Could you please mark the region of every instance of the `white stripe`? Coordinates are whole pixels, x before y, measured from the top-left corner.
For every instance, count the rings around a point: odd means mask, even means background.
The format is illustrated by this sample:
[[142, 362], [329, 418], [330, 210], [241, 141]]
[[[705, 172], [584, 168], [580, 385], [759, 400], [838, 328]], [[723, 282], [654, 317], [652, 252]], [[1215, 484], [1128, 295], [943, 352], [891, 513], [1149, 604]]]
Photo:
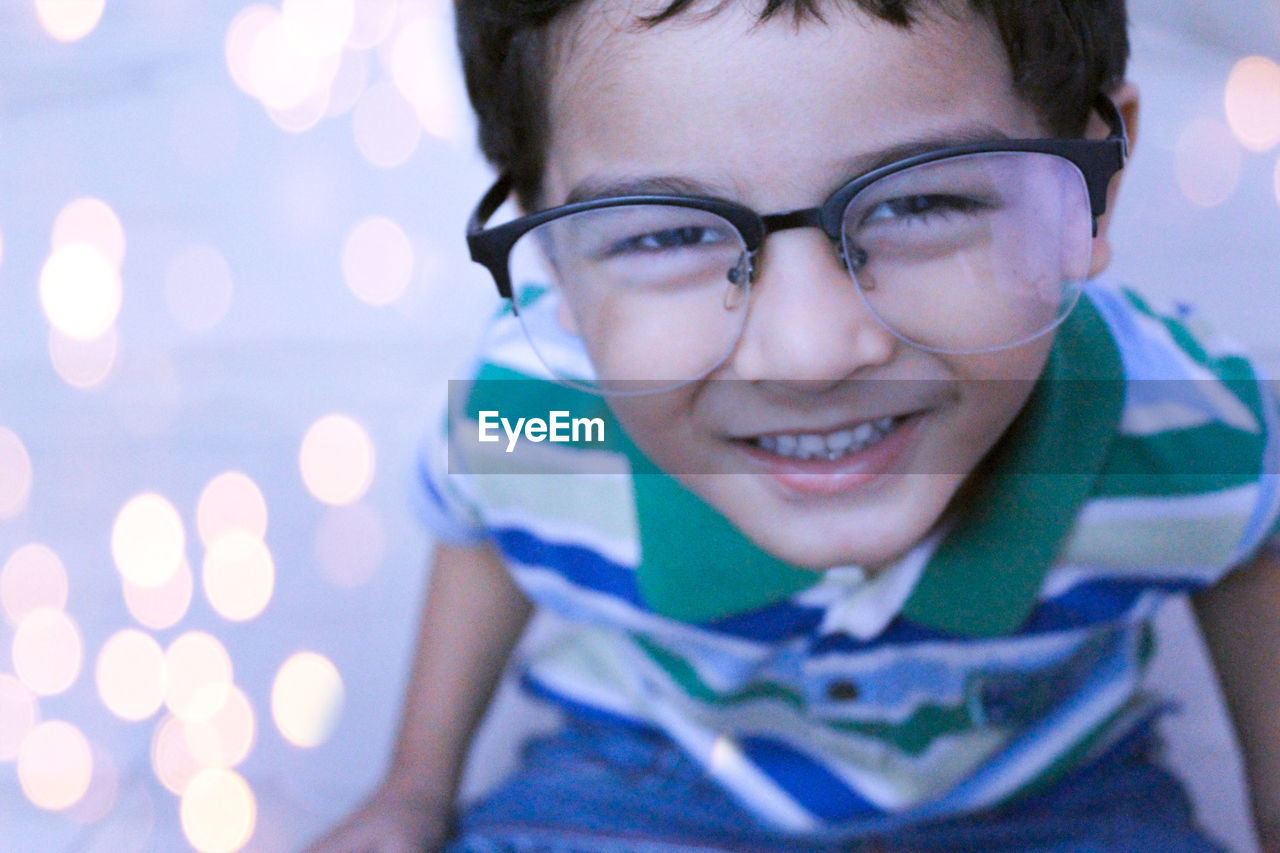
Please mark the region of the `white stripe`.
[[1256, 483], [1247, 484], [1217, 491], [1185, 495], [1094, 498], [1087, 502], [1077, 517], [1077, 525], [1083, 525], [1099, 521], [1112, 522], [1119, 520], [1184, 519], [1247, 517], [1256, 503], [1258, 487]]
[[744, 665], [753, 666], [775, 650], [770, 643], [758, 643], [724, 634], [703, 630], [694, 625], [671, 620], [638, 608], [613, 595], [574, 584], [553, 569], [518, 563], [513, 565], [513, 574], [520, 585], [538, 596], [538, 601], [569, 617], [622, 630], [643, 632], [660, 642], [694, 644], [702, 652], [709, 652], [742, 660]]
[[1055, 567], [1047, 577], [1040, 593], [1040, 600], [1045, 601], [1060, 597], [1078, 585], [1102, 579], [1109, 580], [1125, 580], [1150, 581], [1158, 574], [1159, 579], [1168, 582], [1187, 582], [1207, 586], [1218, 580], [1224, 570], [1219, 564], [1185, 565], [1178, 566], [1176, 572], [1162, 566], [1160, 572], [1132, 572], [1125, 574], [1110, 566], [1064, 564]]

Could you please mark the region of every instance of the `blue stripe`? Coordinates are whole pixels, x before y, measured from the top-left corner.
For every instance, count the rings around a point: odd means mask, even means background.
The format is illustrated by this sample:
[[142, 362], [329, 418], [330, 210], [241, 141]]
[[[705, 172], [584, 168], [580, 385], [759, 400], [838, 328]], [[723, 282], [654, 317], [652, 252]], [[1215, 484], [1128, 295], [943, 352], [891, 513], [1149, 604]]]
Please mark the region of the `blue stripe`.
[[630, 568], [608, 560], [592, 549], [578, 545], [550, 543], [520, 528], [494, 528], [492, 532], [499, 549], [515, 563], [544, 567], [553, 570], [577, 586], [611, 595], [641, 609], [648, 610], [637, 587], [634, 571]]
[[[1092, 625], [1121, 621], [1137, 602], [1142, 593], [1157, 591], [1167, 594], [1190, 594], [1205, 588], [1205, 583], [1193, 580], [1140, 580], [1105, 578], [1077, 585], [1062, 595], [1039, 603], [1024, 624], [1012, 636], [1026, 636], [1045, 633], [1075, 630]], [[955, 636], [917, 625], [901, 617], [896, 617], [881, 635], [865, 641], [840, 632], [816, 637], [809, 651], [809, 657], [815, 659], [823, 655], [856, 653], [890, 647], [900, 649], [915, 643], [959, 642]]]
[[831, 822], [884, 814], [881, 810], [851, 789], [824, 766], [779, 740], [762, 737], [746, 737], [738, 741], [741, 749], [750, 762], [763, 771], [805, 809], [824, 820]]
[[862, 652], [890, 646], [904, 646], [909, 644], [942, 641], [953, 642], [957, 639], [954, 635], [922, 626], [899, 616], [894, 618], [880, 635], [865, 640], [843, 633], [834, 633], [822, 635], [815, 639], [809, 651], [810, 656], [814, 658], [828, 654], [844, 654]]
[[787, 602], [781, 602], [761, 609], [716, 620], [703, 626], [709, 630], [742, 638], [764, 642], [778, 642], [813, 633], [821, 623], [825, 611], [821, 608], [806, 607]]
[[1205, 583], [1193, 580], [1164, 580], [1103, 578], [1076, 585], [1062, 595], [1039, 603], [1028, 621], [1017, 633], [1028, 634], [1077, 629], [1101, 623], [1121, 621], [1133, 607], [1144, 592], [1163, 592], [1170, 595], [1195, 592], [1205, 588]]

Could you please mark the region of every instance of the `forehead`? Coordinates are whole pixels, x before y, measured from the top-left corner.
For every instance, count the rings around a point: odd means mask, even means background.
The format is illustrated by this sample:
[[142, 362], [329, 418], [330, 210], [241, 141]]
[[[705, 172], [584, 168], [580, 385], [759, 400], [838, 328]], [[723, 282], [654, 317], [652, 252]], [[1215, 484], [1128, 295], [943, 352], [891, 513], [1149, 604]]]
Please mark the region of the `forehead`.
[[697, 7], [654, 27], [639, 26], [635, 3], [596, 0], [560, 26], [550, 74], [545, 197], [553, 205], [583, 180], [604, 182], [657, 176], [693, 179], [750, 203], [781, 204], [790, 189], [788, 204], [811, 203], [847, 174], [859, 158], [876, 150], [988, 126], [1010, 136], [1037, 135], [1032, 111], [1015, 95], [1005, 50], [989, 21], [968, 11], [946, 12], [930, 6], [910, 28], [901, 28], [834, 3], [823, 7], [823, 20], [797, 20], [787, 11], [761, 23], [754, 4], [731, 2], [708, 9]]

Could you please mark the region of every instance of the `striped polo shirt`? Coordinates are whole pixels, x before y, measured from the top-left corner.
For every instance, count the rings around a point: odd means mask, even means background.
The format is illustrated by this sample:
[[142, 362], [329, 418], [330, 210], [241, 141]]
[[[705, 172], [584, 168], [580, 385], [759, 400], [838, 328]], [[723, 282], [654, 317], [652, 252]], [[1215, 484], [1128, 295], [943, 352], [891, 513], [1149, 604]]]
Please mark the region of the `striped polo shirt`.
[[[869, 830], [986, 809], [1047, 786], [1150, 720], [1162, 703], [1143, 688], [1154, 646], [1150, 620], [1165, 597], [1204, 589], [1276, 537], [1280, 507], [1277, 407], [1251, 364], [1229, 343], [1197, 327], [1191, 317], [1163, 315], [1133, 293], [1095, 281], [1058, 333], [1044, 373], [1020, 414], [978, 472], [967, 500], [897, 563], [870, 577], [854, 566], [815, 572], [788, 565], [764, 552], [632, 446], [598, 398], [549, 381], [509, 313], [495, 319], [471, 382], [424, 445], [420, 471], [427, 520], [445, 542], [490, 542], [501, 552], [516, 583], [564, 627], [522, 662], [525, 685], [575, 712], [598, 714], [662, 730], [761, 819], [790, 831]], [[506, 454], [506, 442], [470, 442], [485, 411], [530, 415], [559, 409], [600, 414], [607, 440], [540, 443], [519, 454]], [[565, 336], [563, 364], [586, 363], [574, 340]]]

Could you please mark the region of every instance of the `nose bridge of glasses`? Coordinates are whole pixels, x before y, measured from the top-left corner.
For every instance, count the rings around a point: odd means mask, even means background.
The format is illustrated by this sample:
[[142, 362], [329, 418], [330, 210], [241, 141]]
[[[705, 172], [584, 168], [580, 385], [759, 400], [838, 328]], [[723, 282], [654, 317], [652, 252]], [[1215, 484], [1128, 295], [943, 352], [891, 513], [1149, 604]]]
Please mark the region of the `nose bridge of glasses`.
[[806, 227], [824, 228], [821, 218], [821, 208], [807, 208], [778, 213], [761, 215], [765, 236], [780, 231]]
[[843, 378], [870, 364], [880, 363], [891, 357], [895, 341], [857, 293], [843, 261], [824, 254], [825, 235], [801, 233], [781, 239], [770, 249], [769, 256], [758, 270], [759, 283], [751, 289], [752, 306], [731, 357], [735, 376], [756, 379], [828, 380]]
[[[754, 261], [765, 239], [770, 235], [778, 232], [802, 228], [819, 228], [836, 246], [843, 259], [839, 234], [834, 232], [823, 222], [823, 208], [806, 208], [776, 213], [760, 215], [759, 222], [763, 226], [760, 235], [760, 244], [748, 249], [746, 275], [754, 279], [755, 271]], [[732, 273], [729, 280], [738, 282]], [[741, 272], [734, 272], [741, 278]]]

